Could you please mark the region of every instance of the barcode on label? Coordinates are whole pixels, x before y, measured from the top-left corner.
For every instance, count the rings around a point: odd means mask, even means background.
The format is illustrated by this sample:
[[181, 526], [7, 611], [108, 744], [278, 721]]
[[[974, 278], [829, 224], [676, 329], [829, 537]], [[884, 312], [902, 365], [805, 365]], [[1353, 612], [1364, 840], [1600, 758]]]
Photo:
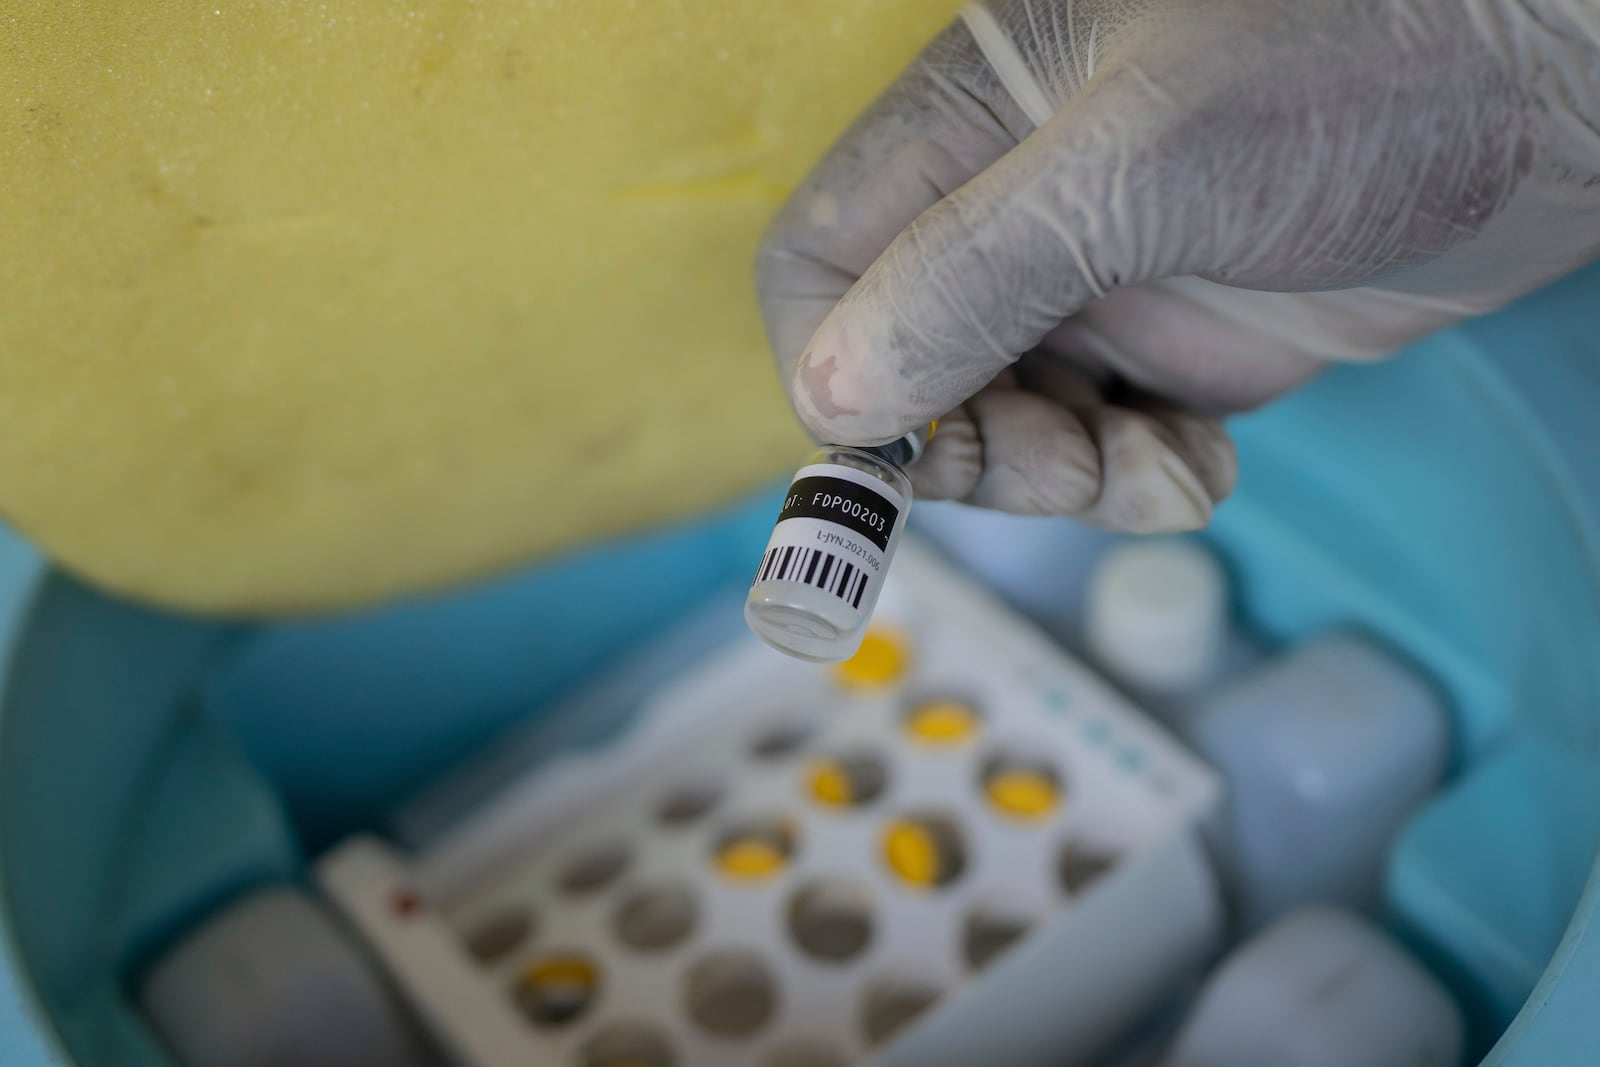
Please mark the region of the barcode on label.
[[763, 559], [753, 584], [770, 580], [791, 580], [814, 586], [832, 593], [858, 609], [869, 578], [868, 574], [860, 568], [822, 550], [792, 546], [780, 546], [770, 550]]

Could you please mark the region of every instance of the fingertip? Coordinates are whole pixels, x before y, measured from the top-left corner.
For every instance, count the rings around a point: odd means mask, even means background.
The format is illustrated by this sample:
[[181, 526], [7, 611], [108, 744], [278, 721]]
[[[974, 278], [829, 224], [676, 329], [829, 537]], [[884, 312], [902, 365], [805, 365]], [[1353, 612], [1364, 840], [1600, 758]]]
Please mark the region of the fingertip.
[[797, 362], [789, 386], [791, 401], [798, 417], [819, 441], [834, 441], [832, 421], [839, 411], [833, 400], [832, 380], [837, 368], [831, 360], [815, 360], [809, 348]]
[[969, 403], [983, 441], [982, 474], [969, 499], [973, 504], [1024, 515], [1073, 515], [1091, 505], [1101, 491], [1102, 469], [1096, 446], [1079, 417], [1046, 397], [1017, 388], [995, 387], [981, 392]]
[[963, 409], [957, 409], [941, 417], [937, 433], [928, 442], [920, 459], [905, 471], [918, 498], [929, 499], [964, 500], [971, 494], [979, 479], [983, 468], [984, 446], [971, 419]]
[[1160, 494], [1160, 505], [1149, 512], [1147, 524], [1133, 532], [1156, 534], [1187, 532], [1202, 529], [1209, 523], [1213, 513], [1213, 502], [1197, 472], [1176, 453], [1165, 449], [1159, 453], [1157, 464], [1171, 486], [1172, 492]]
[[1217, 420], [1196, 416], [1191, 416], [1180, 421], [1177, 428], [1187, 454], [1212, 501], [1219, 503], [1231, 495], [1237, 483], [1238, 471], [1238, 458], [1235, 443], [1225, 428]]
[[821, 325], [797, 363], [789, 386], [796, 414], [819, 439], [835, 443], [865, 445], [888, 443], [927, 421], [928, 417], [913, 409], [904, 391], [885, 377], [883, 358], [876, 358], [876, 347], [865, 333], [837, 309]]
[[1212, 503], [1219, 503], [1231, 494], [1237, 481], [1238, 463], [1236, 448], [1231, 436], [1219, 420], [1159, 404], [1148, 404], [1135, 409], [1141, 414], [1149, 416], [1159, 427], [1170, 435], [1169, 445], [1175, 445], [1178, 455], [1198, 478]]
[[1104, 475], [1102, 494], [1088, 514], [1097, 524], [1137, 534], [1177, 533], [1201, 529], [1210, 522], [1214, 502], [1204, 482], [1165, 430], [1149, 416], [1109, 406], [1100, 412], [1098, 432]]

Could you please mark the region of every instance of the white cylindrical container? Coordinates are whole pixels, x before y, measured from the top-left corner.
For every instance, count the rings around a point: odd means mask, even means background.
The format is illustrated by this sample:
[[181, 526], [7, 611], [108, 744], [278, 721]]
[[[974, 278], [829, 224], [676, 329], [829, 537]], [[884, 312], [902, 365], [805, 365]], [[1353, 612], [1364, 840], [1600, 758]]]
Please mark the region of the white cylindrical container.
[[1106, 670], [1137, 691], [1169, 694], [1192, 690], [1207, 682], [1217, 672], [1229, 633], [1228, 583], [1220, 565], [1205, 549], [1190, 541], [1164, 538], [1130, 541], [1105, 553], [1090, 580], [1085, 620], [1086, 638], [1093, 655]]
[[147, 1020], [181, 1067], [270, 1067], [289, 1063], [302, 1067], [439, 1067], [441, 1062], [422, 1032], [350, 935], [322, 907], [297, 888], [269, 887], [249, 894], [204, 923], [150, 967], [138, 984], [138, 1000]]
[[1214, 855], [1243, 930], [1255, 930], [1297, 907], [1319, 902], [1366, 908], [1378, 903], [1387, 853], [1401, 827], [1439, 786], [1450, 750], [1449, 718], [1433, 688], [1407, 664], [1356, 634], [1335, 633], [1304, 644], [1211, 694], [1179, 727], [1186, 740], [1228, 779], [1227, 795]]

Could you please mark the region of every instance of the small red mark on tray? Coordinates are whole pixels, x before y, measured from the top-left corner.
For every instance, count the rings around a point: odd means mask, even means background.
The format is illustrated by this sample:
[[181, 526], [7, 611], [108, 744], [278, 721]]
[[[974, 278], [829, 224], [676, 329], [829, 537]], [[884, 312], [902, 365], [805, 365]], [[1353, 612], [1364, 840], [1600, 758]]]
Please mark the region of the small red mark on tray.
[[395, 916], [402, 918], [409, 918], [414, 916], [422, 910], [423, 902], [420, 896], [412, 889], [405, 887], [400, 887], [393, 891], [390, 898], [390, 909]]

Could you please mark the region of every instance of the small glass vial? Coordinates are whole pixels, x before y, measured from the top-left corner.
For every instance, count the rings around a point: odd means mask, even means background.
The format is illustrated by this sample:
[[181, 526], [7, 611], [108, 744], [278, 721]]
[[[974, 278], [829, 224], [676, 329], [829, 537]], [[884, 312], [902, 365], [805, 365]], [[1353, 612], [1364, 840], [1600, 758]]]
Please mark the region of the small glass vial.
[[838, 662], [856, 652], [873, 613], [912, 502], [912, 489], [903, 469], [919, 458], [931, 427], [882, 446], [862, 447], [826, 445], [814, 451], [793, 479], [746, 601], [745, 616], [751, 630], [778, 651], [813, 662]]

